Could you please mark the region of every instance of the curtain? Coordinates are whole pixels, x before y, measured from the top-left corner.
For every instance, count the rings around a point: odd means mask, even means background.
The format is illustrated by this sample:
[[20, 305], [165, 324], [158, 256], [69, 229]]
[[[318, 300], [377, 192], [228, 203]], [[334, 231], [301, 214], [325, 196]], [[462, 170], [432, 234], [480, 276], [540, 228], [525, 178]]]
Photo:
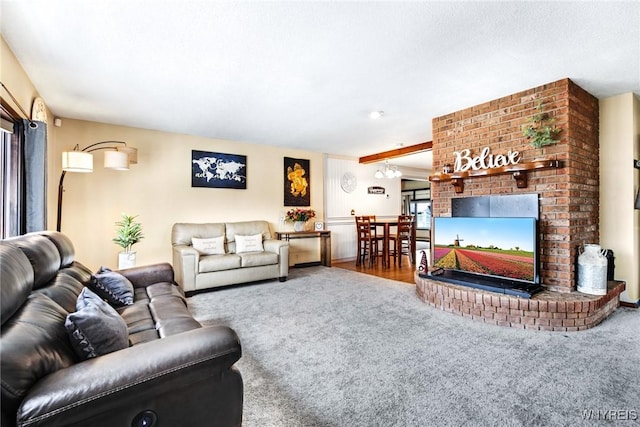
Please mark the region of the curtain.
[[24, 195], [23, 199], [24, 203], [24, 233], [45, 230], [47, 227], [46, 198], [47, 178], [46, 168], [47, 152], [47, 130], [45, 122], [22, 120], [22, 130], [24, 137]]

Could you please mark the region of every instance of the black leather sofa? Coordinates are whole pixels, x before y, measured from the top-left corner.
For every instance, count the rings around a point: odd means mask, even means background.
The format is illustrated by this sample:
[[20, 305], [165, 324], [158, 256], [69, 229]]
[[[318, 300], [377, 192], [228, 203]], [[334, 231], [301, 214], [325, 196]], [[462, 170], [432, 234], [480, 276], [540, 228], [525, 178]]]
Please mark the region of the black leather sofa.
[[0, 241], [1, 317], [1, 423], [2, 427], [21, 426], [163, 426], [238, 426], [242, 423], [243, 385], [241, 375], [234, 365], [241, 356], [240, 342], [234, 331], [226, 326], [202, 327], [189, 313], [183, 293], [174, 281], [173, 270], [169, 264], [160, 264], [120, 271], [134, 286], [134, 304], [116, 309], [128, 327], [129, 347], [82, 361], [74, 352], [64, 325], [67, 314], [74, 310], [77, 296], [91, 281], [92, 272], [74, 259], [74, 248], [69, 238], [59, 232], [40, 232]]

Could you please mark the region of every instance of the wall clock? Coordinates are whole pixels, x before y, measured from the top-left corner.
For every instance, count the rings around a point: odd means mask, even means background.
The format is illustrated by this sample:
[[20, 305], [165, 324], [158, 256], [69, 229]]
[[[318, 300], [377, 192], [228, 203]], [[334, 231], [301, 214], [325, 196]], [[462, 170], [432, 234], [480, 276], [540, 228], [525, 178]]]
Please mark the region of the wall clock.
[[350, 172], [346, 172], [342, 175], [340, 184], [343, 191], [347, 192], [345, 193], [350, 193], [354, 191], [357, 185], [357, 180], [355, 176], [355, 175]]

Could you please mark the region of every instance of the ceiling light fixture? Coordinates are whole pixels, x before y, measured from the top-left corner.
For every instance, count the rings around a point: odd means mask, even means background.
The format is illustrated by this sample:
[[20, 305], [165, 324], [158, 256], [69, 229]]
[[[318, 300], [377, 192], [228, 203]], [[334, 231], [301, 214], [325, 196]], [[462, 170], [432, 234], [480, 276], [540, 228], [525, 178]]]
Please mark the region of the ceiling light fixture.
[[388, 160], [386, 160], [384, 170], [378, 169], [373, 176], [377, 179], [387, 178], [389, 179], [398, 178], [402, 176], [402, 172], [398, 168], [398, 166], [389, 164]]
[[374, 120], [380, 119], [384, 114], [384, 111], [380, 110], [378, 111], [372, 111], [369, 115], [370, 118]]

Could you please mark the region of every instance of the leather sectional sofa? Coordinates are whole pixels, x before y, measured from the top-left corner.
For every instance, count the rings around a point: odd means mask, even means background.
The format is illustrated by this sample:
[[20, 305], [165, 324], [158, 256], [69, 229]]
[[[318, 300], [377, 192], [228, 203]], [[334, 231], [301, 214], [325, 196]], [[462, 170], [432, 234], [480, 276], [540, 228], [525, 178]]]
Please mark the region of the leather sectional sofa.
[[[175, 223], [172, 228], [173, 265], [176, 273], [176, 280], [186, 293], [221, 286], [279, 278], [280, 281], [285, 281], [288, 275], [289, 261], [289, 242], [274, 239], [268, 221], [252, 221], [217, 223]], [[217, 238], [224, 242], [217, 254], [207, 254], [194, 248], [194, 239], [215, 239]], [[264, 250], [241, 252], [238, 247], [238, 236], [253, 236], [262, 235], [261, 242]]]
[[21, 426], [191, 426], [240, 426], [242, 421], [243, 385], [241, 375], [234, 365], [241, 356], [240, 342], [234, 331], [224, 326], [202, 327], [189, 313], [182, 290], [175, 284], [172, 267], [167, 263], [119, 271], [133, 286], [131, 305], [108, 309], [124, 320], [128, 341], [122, 349], [85, 359], [74, 351], [76, 343], [66, 327], [80, 298], [95, 277], [92, 272], [75, 260], [73, 245], [65, 235], [57, 232], [41, 232], [0, 241], [1, 311], [2, 330], [0, 350], [2, 392], [1, 397], [1, 423], [2, 427]]

